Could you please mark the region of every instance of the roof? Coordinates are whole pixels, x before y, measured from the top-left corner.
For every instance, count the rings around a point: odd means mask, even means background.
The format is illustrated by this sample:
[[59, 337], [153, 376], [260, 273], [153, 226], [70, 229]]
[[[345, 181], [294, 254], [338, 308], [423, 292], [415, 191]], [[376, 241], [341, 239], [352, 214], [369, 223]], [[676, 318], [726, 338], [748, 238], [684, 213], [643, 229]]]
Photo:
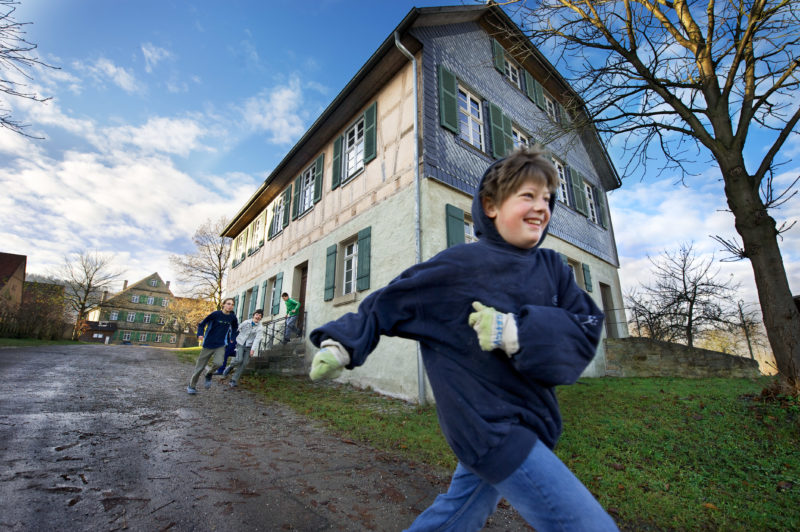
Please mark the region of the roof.
[[[221, 236], [236, 237], [284, 188], [330, 141], [375, 94], [379, 92], [386, 82], [409, 62], [396, 45], [395, 35], [412, 54], [416, 54], [423, 45], [408, 32], [414, 27], [448, 25], [486, 20], [505, 36], [514, 39], [517, 44], [527, 48], [528, 58], [550, 74], [548, 81], [559, 85], [563, 93], [567, 93], [584, 107], [583, 101], [539, 50], [534, 46], [502, 8], [496, 5], [476, 5], [472, 6], [447, 6], [420, 8], [412, 8], [403, 19], [272, 171], [265, 180], [223, 230]], [[602, 163], [611, 178], [612, 189], [621, 186], [621, 182], [596, 131], [592, 127], [590, 131], [584, 131], [582, 137], [597, 162]]]
[[0, 252], [0, 289], [6, 284], [8, 280], [19, 268], [22, 264], [24, 270], [28, 256]]

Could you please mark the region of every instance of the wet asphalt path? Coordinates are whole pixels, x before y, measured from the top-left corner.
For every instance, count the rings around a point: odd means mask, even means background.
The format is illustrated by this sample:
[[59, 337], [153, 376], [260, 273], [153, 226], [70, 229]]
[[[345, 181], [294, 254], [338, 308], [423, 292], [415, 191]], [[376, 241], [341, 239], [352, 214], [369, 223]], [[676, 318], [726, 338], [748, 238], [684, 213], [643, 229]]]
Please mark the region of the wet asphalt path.
[[[0, 531], [99, 530], [244, 530], [402, 530], [447, 487], [448, 475], [342, 439], [279, 404], [267, 403], [251, 392], [216, 383], [208, 391], [199, 386], [198, 395], [190, 396], [184, 392], [192, 367], [165, 350], [131, 346], [76, 345], [29, 348], [0, 348]], [[491, 519], [485, 530], [527, 530], [513, 510], [501, 509]]]

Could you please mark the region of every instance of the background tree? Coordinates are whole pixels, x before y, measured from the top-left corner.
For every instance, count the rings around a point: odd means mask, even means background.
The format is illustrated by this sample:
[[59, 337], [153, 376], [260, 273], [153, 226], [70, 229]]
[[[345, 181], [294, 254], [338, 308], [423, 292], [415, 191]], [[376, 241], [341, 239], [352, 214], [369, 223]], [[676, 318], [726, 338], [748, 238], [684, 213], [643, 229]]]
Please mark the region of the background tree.
[[727, 330], [738, 318], [737, 309], [729, 305], [737, 288], [730, 280], [720, 278], [719, 269], [713, 270], [714, 259], [699, 260], [696, 256], [691, 245], [683, 244], [677, 252], [666, 251], [657, 259], [649, 258], [654, 268], [651, 284], [642, 287], [641, 292], [629, 299], [628, 304], [632, 311], [634, 323], [637, 319], [646, 323], [648, 335], [656, 339], [682, 342], [692, 348], [699, 332], [710, 330]]
[[228, 222], [224, 217], [214, 221], [208, 220], [198, 228], [193, 237], [196, 249], [195, 253], [170, 256], [170, 261], [175, 269], [178, 279], [193, 297], [212, 301], [217, 309], [221, 308], [221, 303], [225, 278], [229, 265], [229, 259], [231, 247], [231, 239], [220, 236]]
[[[557, 94], [577, 128], [593, 123], [603, 138], [618, 137], [622, 142], [625, 176], [648, 170], [659, 160], [660, 173], [678, 171], [681, 180], [692, 173], [692, 164], [706, 156], [718, 167], [727, 200], [741, 242], [717, 238], [737, 258], [751, 261], [766, 330], [780, 373], [797, 394], [800, 390], [800, 313], [794, 305], [777, 238], [791, 226], [777, 223], [768, 211], [786, 201], [797, 179], [785, 190], [775, 190], [773, 178], [778, 166], [788, 160], [790, 150], [782, 150], [800, 121], [800, 100], [797, 96], [800, 82], [800, 2], [781, 0], [742, 0], [738, 2], [707, 2], [628, 0], [593, 1], [589, 0], [513, 0], [501, 2], [538, 48], [556, 51], [551, 57], [566, 80], [583, 96], [583, 101]], [[743, 155], [749, 146], [756, 159]]]
[[[15, 7], [19, 2], [12, 0], [0, 0], [0, 93], [13, 97], [22, 98], [38, 102], [43, 102], [51, 99], [41, 97], [35, 92], [28, 90], [24, 82], [32, 79], [28, 72], [31, 68], [38, 66], [49, 68], [57, 68], [42, 62], [33, 52], [38, 47], [25, 39], [25, 26], [29, 24], [16, 21], [14, 17]], [[23, 131], [28, 126], [12, 119], [10, 107], [4, 98], [0, 97], [0, 126], [9, 129], [25, 136], [36, 138]]]
[[[168, 306], [164, 312], [165, 322], [162, 329], [178, 335], [177, 346], [184, 346], [184, 340], [187, 336], [191, 337], [195, 337], [197, 326], [208, 314], [214, 310], [215, 304], [209, 300], [190, 298], [177, 297], [170, 301]], [[192, 345], [196, 345], [195, 341]]]
[[70, 256], [65, 256], [63, 265], [52, 275], [61, 280], [65, 288], [64, 297], [75, 318], [75, 325], [73, 329], [72, 339], [76, 341], [80, 334], [80, 328], [85, 321], [88, 312], [100, 303], [103, 291], [110, 291], [113, 284], [124, 272], [113, 269], [113, 257], [83, 250]]

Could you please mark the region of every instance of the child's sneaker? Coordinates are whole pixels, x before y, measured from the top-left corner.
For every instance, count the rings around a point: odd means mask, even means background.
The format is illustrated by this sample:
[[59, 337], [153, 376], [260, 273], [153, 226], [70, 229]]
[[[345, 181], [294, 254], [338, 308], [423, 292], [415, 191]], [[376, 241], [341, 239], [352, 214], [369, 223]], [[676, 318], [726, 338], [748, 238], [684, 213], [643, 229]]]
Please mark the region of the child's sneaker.
[[209, 374], [206, 374], [205, 379], [204, 387], [208, 390], [211, 386], [212, 380], [212, 376], [209, 372]]
[[226, 367], [222, 373], [222, 376], [225, 377], [230, 373], [234, 366], [230, 365]]
[[193, 395], [197, 393], [197, 392], [196, 388], [189, 386], [187, 388], [187, 392], [188, 394]]
[[230, 383], [230, 387], [233, 388], [237, 386], [236, 380], [235, 382], [233, 379]]

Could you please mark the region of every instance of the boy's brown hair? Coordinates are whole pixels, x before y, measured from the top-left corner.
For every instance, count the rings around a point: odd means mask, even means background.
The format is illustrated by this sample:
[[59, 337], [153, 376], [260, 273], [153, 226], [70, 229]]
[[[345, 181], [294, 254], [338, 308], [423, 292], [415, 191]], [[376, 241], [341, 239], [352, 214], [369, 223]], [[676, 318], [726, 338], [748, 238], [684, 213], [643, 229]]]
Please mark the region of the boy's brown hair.
[[523, 185], [527, 180], [533, 180], [547, 187], [551, 194], [555, 193], [559, 185], [558, 173], [554, 165], [545, 155], [539, 146], [531, 148], [520, 148], [491, 167], [483, 180], [479, 193], [482, 202], [487, 200], [498, 206]]

